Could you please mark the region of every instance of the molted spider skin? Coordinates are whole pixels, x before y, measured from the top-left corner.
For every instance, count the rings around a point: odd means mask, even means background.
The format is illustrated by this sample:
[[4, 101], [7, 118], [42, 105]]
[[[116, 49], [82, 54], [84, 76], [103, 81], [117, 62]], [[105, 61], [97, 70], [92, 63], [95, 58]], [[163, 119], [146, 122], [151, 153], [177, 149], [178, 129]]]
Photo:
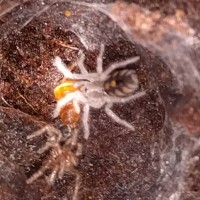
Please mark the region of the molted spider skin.
[[[49, 185], [53, 185], [56, 179], [57, 178], [62, 179], [65, 173], [68, 173], [73, 175], [76, 177], [75, 181], [75, 185], [74, 192], [72, 200], [77, 200], [78, 198], [78, 193], [81, 182], [81, 176], [79, 172], [75, 168], [78, 164], [78, 156], [80, 156], [82, 152], [82, 147], [81, 145], [77, 143], [78, 131], [74, 129], [74, 132], [70, 138], [66, 141], [64, 145], [61, 145], [60, 143], [62, 139], [62, 133], [57, 129], [49, 125], [33, 133], [27, 137], [27, 139], [31, 139], [35, 137], [39, 136], [45, 133], [47, 133], [49, 137], [48, 138], [46, 144], [42, 148], [38, 150], [38, 153], [43, 153], [49, 149], [50, 149], [50, 154], [47, 159], [43, 162], [42, 167], [27, 179], [27, 184], [30, 184], [36, 180], [40, 177], [44, 175], [44, 174], [47, 170], [51, 170], [51, 174], [47, 177], [47, 181]], [[74, 154], [72, 150], [77, 145], [77, 149], [75, 153]]]
[[57, 102], [56, 108], [54, 112], [54, 117], [61, 115], [63, 110], [67, 104], [72, 103], [74, 106], [74, 110], [78, 115], [80, 112], [80, 103], [83, 107], [82, 121], [84, 129], [84, 135], [85, 139], [88, 139], [90, 133], [89, 126], [89, 115], [90, 107], [99, 109], [104, 107], [106, 114], [119, 124], [133, 131], [135, 130], [133, 126], [127, 121], [122, 119], [115, 114], [111, 109], [112, 105], [115, 103], [125, 103], [143, 96], [145, 93], [144, 91], [140, 92], [134, 93], [139, 87], [139, 82], [134, 70], [130, 69], [124, 69], [128, 65], [136, 62], [140, 59], [138, 56], [130, 58], [120, 62], [112, 63], [104, 72], [102, 64], [103, 62], [104, 45], [101, 45], [99, 56], [97, 58], [97, 64], [96, 73], [89, 73], [86, 69], [84, 65], [84, 61], [85, 55], [80, 51], [80, 57], [77, 61], [77, 66], [79, 67], [81, 74], [75, 74], [70, 72], [62, 61], [60, 57], [56, 57], [54, 61], [54, 66], [64, 75], [65, 79], [70, 80], [69, 84], [66, 80], [67, 85], [70, 85], [69, 89], [63, 90], [63, 93]]

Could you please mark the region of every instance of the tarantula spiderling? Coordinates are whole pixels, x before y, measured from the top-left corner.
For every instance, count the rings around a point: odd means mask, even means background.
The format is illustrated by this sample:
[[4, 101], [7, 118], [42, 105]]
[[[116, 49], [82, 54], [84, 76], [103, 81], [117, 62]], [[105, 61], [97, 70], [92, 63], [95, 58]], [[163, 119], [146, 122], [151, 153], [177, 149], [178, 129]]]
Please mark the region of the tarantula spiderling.
[[[27, 137], [27, 139], [31, 139], [35, 137], [39, 136], [45, 133], [47, 133], [49, 137], [48, 138], [46, 143], [42, 148], [38, 150], [38, 153], [43, 153], [49, 149], [50, 149], [50, 154], [47, 159], [43, 162], [42, 167], [27, 179], [26, 183], [30, 184], [36, 180], [40, 177], [48, 170], [52, 170], [50, 175], [48, 176], [47, 181], [50, 185], [53, 185], [57, 177], [60, 179], [64, 178], [63, 177], [65, 172], [73, 175], [76, 177], [75, 182], [75, 187], [73, 196], [73, 200], [77, 200], [78, 193], [80, 185], [81, 180], [81, 176], [79, 172], [75, 168], [78, 164], [78, 156], [80, 156], [82, 151], [81, 149], [81, 145], [77, 142], [78, 132], [77, 128], [73, 133], [71, 138], [69, 138], [62, 146], [60, 143], [62, 139], [62, 133], [57, 129], [51, 126], [48, 125], [33, 133]], [[72, 149], [76, 146], [77, 148], [75, 153], [73, 153]]]
[[103, 69], [103, 63], [104, 45], [101, 45], [99, 54], [97, 58], [97, 64], [96, 73], [89, 73], [86, 69], [84, 65], [84, 60], [85, 56], [82, 51], [76, 65], [80, 68], [80, 74], [71, 73], [62, 61], [60, 57], [56, 57], [53, 63], [57, 68], [64, 76], [66, 80], [66, 84], [68, 83], [72, 83], [72, 89], [68, 90], [66, 88], [65, 94], [62, 98], [58, 100], [54, 113], [54, 117], [58, 117], [62, 110], [67, 104], [72, 103], [76, 112], [76, 113], [80, 114], [80, 108], [79, 104], [83, 105], [83, 111], [82, 120], [84, 131], [84, 138], [88, 139], [90, 133], [89, 126], [89, 113], [90, 107], [99, 109], [105, 105], [105, 110], [106, 114], [119, 124], [122, 125], [131, 130], [135, 130], [133, 126], [127, 121], [122, 119], [115, 114], [111, 109], [114, 103], [125, 103], [132, 100], [140, 97], [144, 95], [145, 91], [134, 93], [139, 87], [139, 83], [137, 75], [133, 69], [126, 69], [125, 67], [130, 64], [137, 62], [140, 58], [138, 56], [126, 59], [126, 60], [119, 62], [112, 63], [104, 72]]

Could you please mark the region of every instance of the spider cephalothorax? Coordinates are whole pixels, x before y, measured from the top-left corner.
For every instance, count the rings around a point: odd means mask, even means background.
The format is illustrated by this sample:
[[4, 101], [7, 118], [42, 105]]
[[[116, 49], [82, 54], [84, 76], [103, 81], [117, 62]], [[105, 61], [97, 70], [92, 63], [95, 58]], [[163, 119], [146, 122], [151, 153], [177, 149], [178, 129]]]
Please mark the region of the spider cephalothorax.
[[118, 117], [111, 109], [112, 105], [115, 103], [125, 103], [132, 100], [143, 96], [146, 92], [135, 92], [139, 87], [139, 82], [136, 74], [133, 69], [124, 69], [128, 65], [134, 63], [139, 60], [139, 57], [133, 57], [120, 62], [112, 63], [104, 72], [102, 67], [103, 59], [104, 47], [105, 46], [101, 45], [99, 56], [97, 58], [97, 64], [96, 73], [89, 73], [86, 69], [84, 65], [84, 55], [81, 51], [80, 57], [77, 62], [77, 66], [79, 67], [81, 74], [75, 74], [70, 72], [62, 61], [60, 57], [56, 57], [54, 61], [54, 66], [56, 66], [60, 72], [64, 75], [66, 84], [71, 83], [72, 88], [67, 89], [62, 97], [57, 102], [56, 108], [54, 112], [54, 117], [56, 117], [60, 114], [62, 114], [64, 108], [69, 104], [73, 104], [74, 110], [78, 115], [80, 112], [80, 103], [83, 107], [82, 119], [84, 130], [84, 137], [87, 139], [89, 136], [89, 113], [90, 107], [95, 108], [100, 108], [104, 106], [106, 114], [112, 118], [116, 122], [126, 127], [131, 130], [134, 130], [134, 127], [128, 122]]

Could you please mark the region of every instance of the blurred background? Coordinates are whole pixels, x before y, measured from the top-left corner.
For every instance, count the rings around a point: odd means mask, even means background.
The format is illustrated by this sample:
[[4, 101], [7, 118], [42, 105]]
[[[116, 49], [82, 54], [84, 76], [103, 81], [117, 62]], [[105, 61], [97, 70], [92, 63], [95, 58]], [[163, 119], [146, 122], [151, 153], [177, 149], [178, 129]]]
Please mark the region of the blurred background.
[[95, 0], [82, 1], [48, 0], [30, 0], [18, 1], [0, 0], [0, 7], [0, 173], [0, 199], [27, 200], [35, 200], [72, 199], [75, 181], [74, 175], [66, 174], [62, 180], [57, 180], [53, 186], [47, 186], [45, 175], [29, 185], [25, 183], [27, 178], [39, 169], [49, 153], [38, 154], [37, 150], [45, 144], [46, 138], [42, 136], [30, 141], [26, 139], [28, 135], [46, 125], [50, 124], [61, 130], [63, 134], [68, 134], [68, 128], [58, 119], [53, 119], [52, 114], [56, 104], [53, 94], [53, 89], [61, 82], [62, 76], [52, 64], [55, 56], [60, 56], [65, 64], [69, 66], [76, 62], [79, 50], [83, 51], [86, 57], [85, 65], [90, 72], [96, 71], [96, 60], [101, 44], [105, 44], [105, 52], [103, 56], [103, 66], [105, 70], [112, 62], [121, 61], [134, 56], [140, 56], [140, 61], [130, 66], [136, 71], [140, 84], [140, 89], [148, 93], [143, 97], [125, 104], [116, 104], [113, 109], [117, 115], [133, 124], [136, 128], [135, 132], [127, 130], [111, 120], [104, 112], [104, 108], [97, 110], [91, 108], [90, 119], [90, 136], [87, 141], [83, 139], [82, 125], [77, 126], [80, 130], [79, 140], [83, 145], [83, 150], [78, 169], [82, 177], [81, 186], [79, 192], [79, 199], [89, 200], [93, 199], [98, 200], [196, 200], [200, 199], [200, 139], [200, 73], [200, 2], [196, 0], [173, 0], [165, 1], [135, 0], [131, 1]]

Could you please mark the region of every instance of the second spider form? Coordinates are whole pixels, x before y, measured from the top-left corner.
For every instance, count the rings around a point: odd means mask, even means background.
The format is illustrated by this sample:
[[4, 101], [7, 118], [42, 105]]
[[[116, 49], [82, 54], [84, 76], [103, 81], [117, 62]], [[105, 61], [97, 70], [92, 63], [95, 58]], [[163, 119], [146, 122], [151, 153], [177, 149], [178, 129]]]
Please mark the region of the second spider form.
[[77, 61], [77, 65], [79, 68], [81, 73], [72, 73], [65, 65], [62, 61], [60, 57], [55, 57], [54, 62], [54, 66], [63, 74], [65, 78], [63, 83], [65, 87], [64, 94], [62, 98], [57, 101], [56, 107], [54, 111], [54, 117], [57, 117], [62, 114], [62, 110], [69, 104], [72, 104], [76, 113], [79, 115], [81, 111], [80, 104], [83, 107], [81, 116], [84, 130], [84, 138], [87, 140], [90, 134], [89, 121], [89, 114], [90, 108], [94, 108], [99, 109], [104, 107], [105, 113], [116, 122], [121, 125], [131, 130], [135, 130], [132, 124], [121, 118], [114, 113], [111, 109], [114, 103], [125, 103], [143, 96], [145, 95], [145, 91], [138, 92], [139, 86], [139, 81], [135, 70], [130, 68], [126, 68], [127, 66], [136, 62], [139, 60], [139, 56], [132, 57], [127, 59], [123, 61], [117, 62], [110, 64], [104, 72], [102, 64], [103, 64], [104, 45], [101, 45], [99, 54], [97, 58], [97, 63], [96, 72], [89, 73], [84, 65], [85, 55], [81, 52], [78, 60]]

